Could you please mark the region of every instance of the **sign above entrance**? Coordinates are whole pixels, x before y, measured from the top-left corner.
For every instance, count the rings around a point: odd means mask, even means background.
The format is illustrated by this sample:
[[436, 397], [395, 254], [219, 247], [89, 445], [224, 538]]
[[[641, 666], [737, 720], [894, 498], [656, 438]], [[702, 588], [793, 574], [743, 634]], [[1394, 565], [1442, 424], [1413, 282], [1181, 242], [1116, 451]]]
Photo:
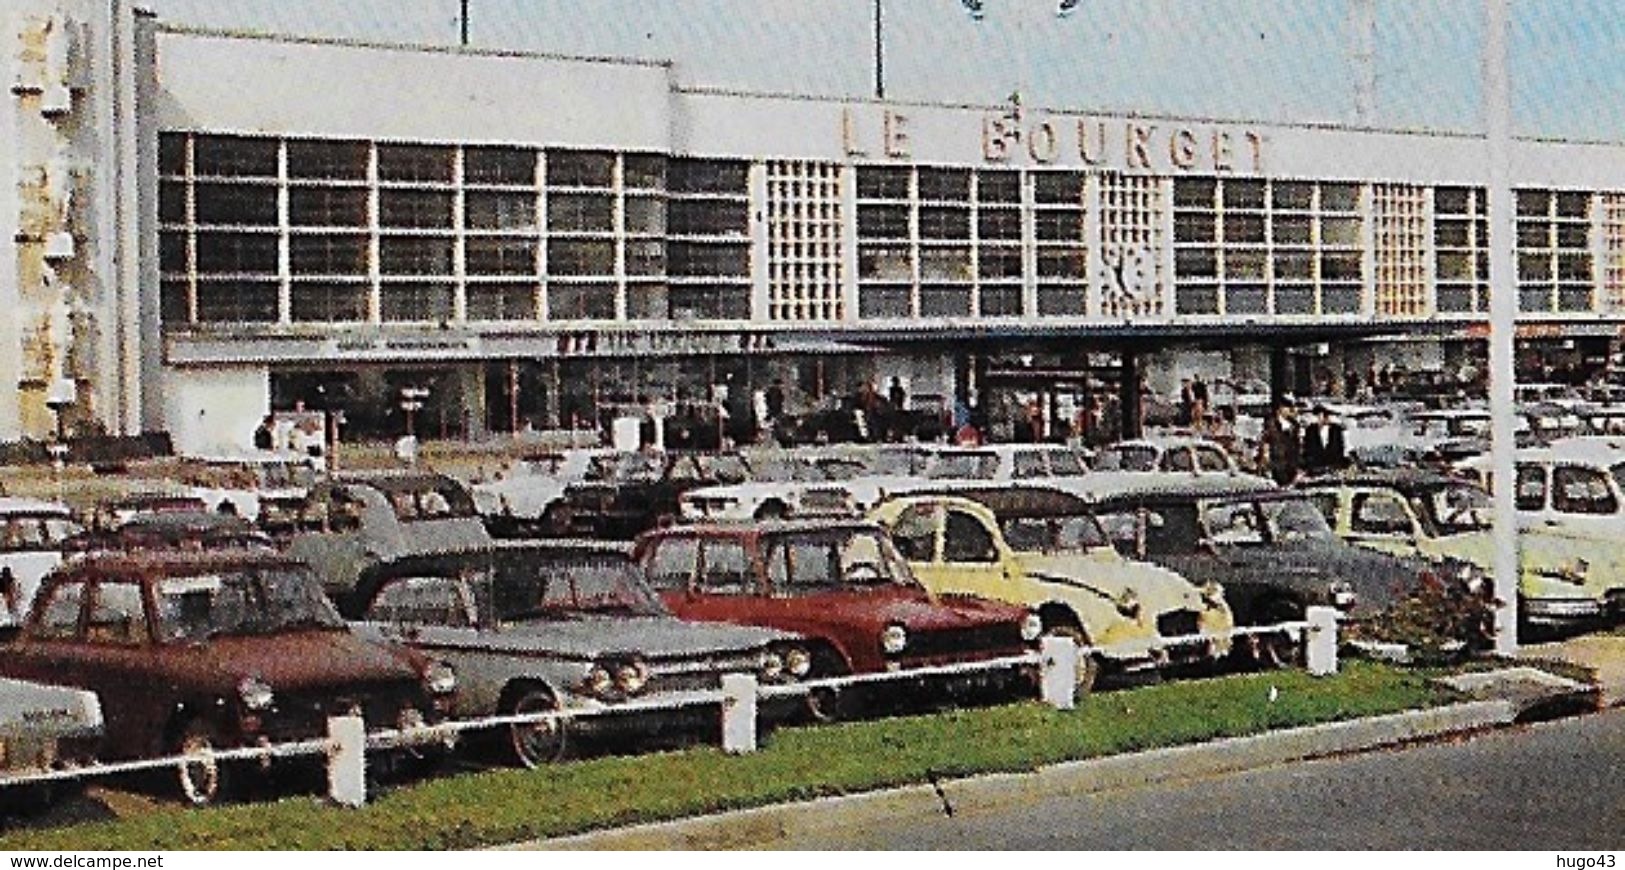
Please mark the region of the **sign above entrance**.
[[[1072, 167], [1166, 174], [1262, 174], [1265, 169], [1266, 136], [1255, 129], [1224, 124], [1066, 115], [1024, 111], [1019, 105], [1006, 110], [982, 112], [977, 132], [966, 130], [952, 135], [980, 135], [980, 156], [986, 164]], [[917, 124], [910, 110], [895, 108], [864, 110], [846, 107], [842, 110], [840, 136], [844, 154], [850, 158], [879, 158], [906, 161], [916, 159], [916, 145], [922, 144], [922, 137], [944, 135], [939, 115], [934, 114], [929, 128]]]

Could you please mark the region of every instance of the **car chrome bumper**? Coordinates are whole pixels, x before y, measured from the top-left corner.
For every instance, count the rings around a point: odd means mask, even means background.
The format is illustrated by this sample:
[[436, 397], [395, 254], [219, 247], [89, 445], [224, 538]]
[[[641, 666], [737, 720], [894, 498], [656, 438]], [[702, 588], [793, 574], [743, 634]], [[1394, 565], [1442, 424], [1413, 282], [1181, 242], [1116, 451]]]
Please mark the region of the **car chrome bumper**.
[[1521, 611], [1524, 618], [1531, 623], [1566, 623], [1597, 619], [1603, 616], [1605, 609], [1602, 603], [1594, 599], [1547, 598], [1549, 599], [1525, 599], [1520, 602]]

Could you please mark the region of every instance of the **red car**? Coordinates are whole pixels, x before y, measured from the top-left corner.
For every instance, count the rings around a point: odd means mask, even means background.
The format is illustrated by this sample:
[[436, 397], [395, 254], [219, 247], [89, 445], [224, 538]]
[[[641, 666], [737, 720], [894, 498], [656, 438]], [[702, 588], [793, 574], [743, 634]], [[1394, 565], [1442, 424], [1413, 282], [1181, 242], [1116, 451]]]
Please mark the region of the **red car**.
[[[1037, 615], [1023, 608], [968, 596], [937, 597], [918, 583], [883, 531], [871, 524], [845, 520], [793, 520], [745, 525], [699, 525], [671, 527], [650, 532], [640, 538], [635, 552], [651, 583], [675, 614], [685, 619], [757, 625], [799, 633], [811, 639], [811, 677], [905, 669], [1018, 655], [1031, 649], [1042, 629]], [[1010, 676], [1009, 672], [975, 680], [981, 683]]]
[[[326, 733], [327, 717], [349, 710], [360, 710], [370, 728], [405, 727], [441, 719], [449, 708], [456, 682], [451, 669], [414, 651], [373, 642], [353, 633], [323, 594], [309, 567], [270, 552], [234, 551], [88, 554], [45, 578], [21, 635], [0, 655], [0, 676], [37, 680], [92, 690], [99, 695], [105, 718], [105, 758], [118, 760], [320, 737]], [[229, 790], [224, 781], [253, 767], [202, 761], [178, 767], [178, 784], [189, 803], [208, 803]]]

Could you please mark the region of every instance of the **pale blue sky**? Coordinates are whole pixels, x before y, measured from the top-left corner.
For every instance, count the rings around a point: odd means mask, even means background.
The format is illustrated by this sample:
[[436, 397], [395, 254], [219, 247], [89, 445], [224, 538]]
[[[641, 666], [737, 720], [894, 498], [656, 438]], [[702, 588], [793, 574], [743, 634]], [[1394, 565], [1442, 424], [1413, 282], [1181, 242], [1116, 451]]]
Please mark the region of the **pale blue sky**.
[[[1082, 0], [1068, 19], [1054, 17], [1054, 0], [984, 0], [984, 20], [971, 21], [958, 0], [885, 0], [887, 96], [899, 99], [974, 103], [997, 102], [1018, 88], [1030, 105], [1289, 122], [1353, 122], [1355, 66], [1347, 0]], [[872, 0], [470, 0], [472, 43], [477, 47], [673, 60], [684, 85], [836, 97], [868, 95], [872, 89]], [[1512, 68], [1515, 127], [1525, 135], [1625, 141], [1625, 0], [1513, 0]], [[1482, 0], [1372, 0], [1376, 8], [1376, 126], [1468, 130], [1481, 128], [1478, 81], [1484, 12]], [[145, 0], [163, 19], [181, 24], [384, 41], [456, 44], [459, 0]]]

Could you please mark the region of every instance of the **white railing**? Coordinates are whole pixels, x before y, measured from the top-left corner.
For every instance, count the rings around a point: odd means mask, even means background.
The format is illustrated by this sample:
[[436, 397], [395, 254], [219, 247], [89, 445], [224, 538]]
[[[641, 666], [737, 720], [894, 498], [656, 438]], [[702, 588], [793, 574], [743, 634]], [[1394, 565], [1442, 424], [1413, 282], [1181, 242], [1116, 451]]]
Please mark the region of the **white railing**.
[[[1076, 707], [1078, 668], [1084, 656], [1111, 655], [1118, 648], [1080, 646], [1068, 637], [1046, 636], [1035, 652], [980, 661], [762, 685], [751, 673], [724, 674], [719, 689], [690, 691], [599, 707], [553, 710], [451, 721], [408, 728], [367, 732], [362, 718], [355, 714], [329, 717], [327, 737], [285, 743], [195, 752], [158, 758], [105, 763], [0, 777], [0, 787], [89, 778], [194, 765], [326, 755], [329, 799], [342, 806], [360, 806], [367, 800], [366, 763], [368, 752], [453, 742], [463, 732], [521, 725], [554, 725], [595, 716], [674, 711], [699, 706], [717, 706], [721, 716], [723, 750], [730, 753], [748, 753], [758, 749], [758, 709], [760, 701], [805, 695], [818, 690], [939, 677], [961, 676], [1037, 666], [1041, 701], [1059, 710]], [[1305, 644], [1305, 666], [1311, 675], [1322, 676], [1337, 673], [1337, 610], [1326, 607], [1310, 607], [1304, 620], [1264, 626], [1239, 626], [1222, 633], [1188, 635], [1159, 639], [1153, 650], [1252, 636], [1285, 634]]]

